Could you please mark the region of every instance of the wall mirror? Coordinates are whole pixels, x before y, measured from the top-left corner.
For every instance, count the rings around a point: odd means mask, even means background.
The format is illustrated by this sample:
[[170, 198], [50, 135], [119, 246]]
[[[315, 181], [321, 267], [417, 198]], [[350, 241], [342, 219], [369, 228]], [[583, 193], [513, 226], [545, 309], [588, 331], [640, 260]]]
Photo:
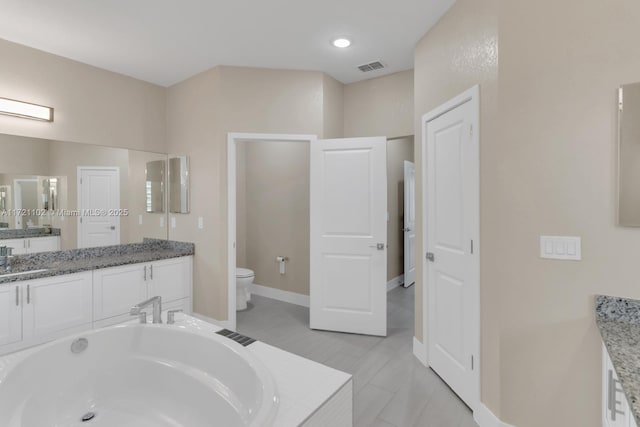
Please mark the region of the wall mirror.
[[619, 90], [618, 144], [618, 225], [640, 227], [640, 82], [621, 86]]
[[178, 156], [169, 158], [169, 197], [170, 213], [189, 213], [189, 160], [187, 156]]
[[53, 229], [60, 234], [60, 250], [116, 244], [141, 242], [145, 237], [167, 239], [168, 235], [166, 212], [166, 154], [140, 151], [109, 147], [0, 134], [0, 244], [21, 229]]
[[165, 178], [166, 160], [154, 160], [146, 163], [146, 168], [145, 172], [146, 180], [145, 186], [146, 202], [146, 213], [163, 213], [165, 204], [164, 190], [165, 186]]

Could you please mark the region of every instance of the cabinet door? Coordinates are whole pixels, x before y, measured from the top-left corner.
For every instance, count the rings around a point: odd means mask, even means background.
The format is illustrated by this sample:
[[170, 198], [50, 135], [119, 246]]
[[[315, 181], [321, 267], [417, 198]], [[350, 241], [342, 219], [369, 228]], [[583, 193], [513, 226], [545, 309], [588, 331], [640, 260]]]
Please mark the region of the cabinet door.
[[13, 248], [13, 255], [21, 255], [27, 253], [27, 239], [11, 239], [7, 240], [3, 239], [4, 240], [0, 240], [0, 246], [5, 246]]
[[182, 257], [152, 262], [150, 266], [149, 277], [149, 296], [161, 296], [164, 303], [190, 297], [192, 284], [192, 257]]
[[16, 284], [5, 284], [0, 286], [0, 346], [22, 341], [22, 310], [20, 300], [20, 286]]
[[132, 306], [147, 299], [147, 285], [145, 281], [144, 264], [135, 264], [126, 266], [95, 270], [93, 274], [94, 312], [94, 319], [97, 321], [121, 315], [128, 314]]
[[84, 272], [75, 274], [53, 277], [27, 282], [22, 285], [23, 295], [23, 330], [25, 340], [40, 341], [66, 330], [84, 325], [90, 325], [92, 321], [92, 272]]
[[49, 236], [47, 237], [42, 237], [32, 238], [28, 239], [27, 246], [27, 252], [31, 254], [34, 253], [44, 252], [55, 251], [59, 250], [59, 236]]

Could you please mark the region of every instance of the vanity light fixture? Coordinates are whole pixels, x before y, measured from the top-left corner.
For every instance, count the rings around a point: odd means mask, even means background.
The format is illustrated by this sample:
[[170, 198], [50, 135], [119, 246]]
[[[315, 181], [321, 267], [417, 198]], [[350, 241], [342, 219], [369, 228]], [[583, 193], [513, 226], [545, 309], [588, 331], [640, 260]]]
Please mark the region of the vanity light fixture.
[[335, 47], [340, 48], [346, 48], [350, 46], [351, 45], [351, 41], [349, 39], [341, 37], [342, 38], [337, 38], [332, 41], [332, 45]]
[[53, 108], [35, 104], [9, 99], [0, 97], [0, 114], [43, 121], [52, 122], [53, 120]]

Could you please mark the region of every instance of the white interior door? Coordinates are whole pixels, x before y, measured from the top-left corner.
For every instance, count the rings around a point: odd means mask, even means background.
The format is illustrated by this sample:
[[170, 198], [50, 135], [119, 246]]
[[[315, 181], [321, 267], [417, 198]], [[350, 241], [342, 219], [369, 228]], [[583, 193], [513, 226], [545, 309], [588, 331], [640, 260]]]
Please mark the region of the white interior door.
[[311, 141], [310, 160], [310, 327], [316, 329], [385, 336], [387, 328], [386, 289], [386, 235], [387, 190], [386, 167], [386, 138], [381, 137], [324, 140]]
[[476, 116], [473, 101], [468, 101], [428, 122], [425, 127], [426, 147], [426, 220], [427, 264], [428, 338], [429, 345], [428, 352], [429, 364], [443, 379], [472, 409], [477, 395], [478, 377], [475, 372], [477, 361], [476, 351], [478, 336], [477, 312], [479, 281], [477, 266], [477, 255], [472, 253], [478, 230], [478, 142], [473, 136], [473, 124]]
[[113, 245], [120, 244], [120, 219], [116, 212], [120, 208], [119, 167], [98, 168], [78, 167], [78, 207], [79, 211], [78, 238], [78, 247], [82, 248]]
[[408, 161], [404, 161], [404, 226], [403, 230], [404, 240], [404, 287], [410, 287], [415, 281], [415, 163]]

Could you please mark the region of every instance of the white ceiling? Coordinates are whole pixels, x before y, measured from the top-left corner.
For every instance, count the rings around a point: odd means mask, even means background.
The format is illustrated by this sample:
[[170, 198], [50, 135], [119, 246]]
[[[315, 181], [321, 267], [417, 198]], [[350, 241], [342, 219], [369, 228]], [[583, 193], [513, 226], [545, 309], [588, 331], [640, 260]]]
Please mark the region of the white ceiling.
[[[168, 87], [216, 65], [227, 65], [324, 71], [344, 84], [412, 68], [414, 45], [456, 0], [0, 0], [0, 38], [22, 44], [105, 69]], [[388, 68], [367, 73], [357, 70], [356, 66], [380, 59]], [[337, 36], [346, 36], [354, 41], [352, 46], [341, 50], [331, 46], [330, 41]]]

